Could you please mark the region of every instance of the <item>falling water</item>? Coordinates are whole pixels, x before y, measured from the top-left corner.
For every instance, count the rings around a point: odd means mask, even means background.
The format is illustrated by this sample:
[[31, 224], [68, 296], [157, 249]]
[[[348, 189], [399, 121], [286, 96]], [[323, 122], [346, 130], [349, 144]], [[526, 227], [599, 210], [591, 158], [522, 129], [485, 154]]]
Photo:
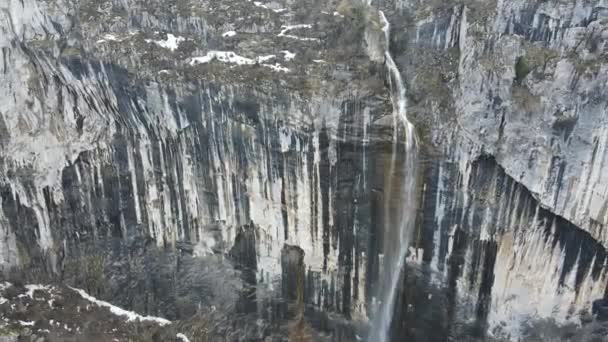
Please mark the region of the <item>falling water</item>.
[[[382, 287], [381, 304], [374, 321], [370, 335], [369, 342], [385, 342], [389, 340], [389, 330], [395, 303], [395, 298], [400, 277], [405, 261], [410, 239], [413, 233], [416, 210], [416, 182], [417, 164], [416, 141], [414, 127], [407, 118], [406, 88], [400, 73], [389, 51], [390, 37], [390, 25], [383, 12], [379, 11], [380, 19], [382, 23], [386, 41], [385, 62], [388, 70], [391, 89], [391, 100], [393, 105], [394, 137], [394, 142], [388, 179], [386, 186], [385, 208], [384, 269], [384, 275]], [[403, 173], [401, 181], [394, 175], [396, 168], [398, 146], [397, 141], [399, 125], [403, 126], [405, 133], [405, 159], [403, 163]], [[393, 184], [396, 180], [399, 184]]]

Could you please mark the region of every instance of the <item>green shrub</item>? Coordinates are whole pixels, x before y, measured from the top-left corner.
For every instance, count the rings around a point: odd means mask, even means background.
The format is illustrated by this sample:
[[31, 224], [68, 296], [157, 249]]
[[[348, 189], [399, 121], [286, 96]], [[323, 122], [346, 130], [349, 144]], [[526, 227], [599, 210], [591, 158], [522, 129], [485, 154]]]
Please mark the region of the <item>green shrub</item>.
[[517, 61], [515, 65], [515, 81], [519, 84], [521, 84], [526, 77], [530, 72], [531, 68], [528, 62], [525, 57], [526, 56], [522, 56], [517, 59]]

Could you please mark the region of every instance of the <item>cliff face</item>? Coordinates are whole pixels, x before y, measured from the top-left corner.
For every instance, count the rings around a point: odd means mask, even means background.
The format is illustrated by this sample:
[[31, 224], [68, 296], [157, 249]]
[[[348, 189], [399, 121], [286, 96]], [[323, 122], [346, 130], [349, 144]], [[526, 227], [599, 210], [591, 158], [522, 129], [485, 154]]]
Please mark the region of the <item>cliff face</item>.
[[[259, 312], [260, 318], [282, 317], [282, 309], [271, 306], [289, 272], [281, 268], [281, 252], [287, 244], [304, 250], [307, 302], [324, 311], [365, 319], [367, 261], [372, 205], [371, 190], [382, 187], [373, 166], [384, 152], [383, 125], [372, 124], [388, 113], [389, 101], [379, 63], [370, 61], [362, 44], [365, 27], [332, 12], [307, 13], [316, 4], [301, 4], [289, 9], [246, 2], [201, 3], [197, 2], [31, 2], [11, 1], [2, 7], [2, 120], [1, 189], [2, 269], [7, 276], [21, 275], [26, 281], [55, 279], [84, 288], [98, 296], [141, 311], [174, 318], [187, 318], [192, 306], [224, 307], [228, 311]], [[220, 277], [194, 299], [187, 297], [201, 289], [191, 283], [189, 272], [207, 272], [190, 264], [189, 257], [204, 259], [226, 256], [241, 273], [242, 286], [224, 288]], [[252, 287], [259, 300], [246, 299]], [[229, 281], [233, 267], [225, 267]]]
[[607, 7], [602, 1], [564, 3], [559, 1], [527, 2], [462, 2], [448, 8], [438, 3], [405, 2], [384, 4], [402, 33], [392, 43], [409, 83], [410, 115], [426, 140], [429, 159], [422, 199], [425, 207], [420, 228], [419, 250], [423, 264], [443, 274], [439, 281], [448, 284], [450, 301], [455, 301], [446, 314], [477, 319], [476, 325], [499, 336], [514, 338], [526, 332], [523, 322], [535, 326], [534, 320], [580, 324], [581, 314], [589, 310], [591, 301], [603, 297], [606, 286], [606, 250], [607, 198], [605, 162], [607, 137], [606, 132], [606, 61]]
[[[354, 339], [353, 333], [343, 333], [343, 319], [365, 323], [371, 315], [382, 255], [385, 172], [393, 137], [390, 97], [382, 52], [385, 44], [375, 9], [354, 3], [220, 1], [10, 1], [0, 5], [0, 265], [5, 277], [18, 277], [28, 281], [62, 281], [141, 312], [185, 320], [196, 312], [196, 302], [272, 322], [307, 315], [317, 328], [333, 331], [333, 338]], [[556, 0], [532, 3], [523, 1], [461, 1], [446, 6], [443, 2], [385, 1], [371, 4], [384, 10], [392, 26], [390, 48], [408, 87], [408, 115], [416, 126], [422, 149], [418, 223], [392, 329], [417, 337], [456, 335], [471, 321], [481, 336], [487, 331], [510, 339], [525, 333], [520, 324], [527, 320], [554, 320], [557, 324], [578, 323], [582, 313], [605, 292], [608, 209], [608, 176], [604, 161], [608, 156], [607, 45], [608, 6], [601, 1], [565, 3]], [[442, 319], [442, 329], [411, 329]], [[270, 330], [257, 327], [247, 334], [264, 336]], [[297, 306], [284, 306], [281, 297], [297, 302]]]

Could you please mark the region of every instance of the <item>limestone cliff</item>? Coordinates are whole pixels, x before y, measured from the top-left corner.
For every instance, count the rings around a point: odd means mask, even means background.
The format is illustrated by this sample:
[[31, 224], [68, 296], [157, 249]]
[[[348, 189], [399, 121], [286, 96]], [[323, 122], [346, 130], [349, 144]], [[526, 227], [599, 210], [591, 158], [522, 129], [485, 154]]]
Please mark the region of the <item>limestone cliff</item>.
[[[603, 1], [507, 1], [497, 0], [329, 2], [312, 1], [8, 0], [0, 4], [0, 265], [4, 277], [29, 282], [59, 282], [85, 289], [95, 296], [146, 314], [182, 321], [212, 307], [251, 324], [241, 338], [262, 338], [279, 332], [287, 337], [295, 316], [320, 338], [349, 341], [361, 336], [375, 309], [383, 254], [386, 177], [387, 161], [395, 148], [390, 89], [382, 52], [388, 46], [407, 85], [408, 113], [420, 140], [419, 208], [415, 233], [392, 324], [393, 334], [417, 339], [478, 338], [515, 339], [530, 332], [524, 324], [580, 325], [593, 301], [605, 296], [608, 211], [608, 99], [608, 5]], [[376, 9], [382, 9], [391, 24], [391, 42], [385, 41]], [[291, 261], [297, 250], [297, 268]]]

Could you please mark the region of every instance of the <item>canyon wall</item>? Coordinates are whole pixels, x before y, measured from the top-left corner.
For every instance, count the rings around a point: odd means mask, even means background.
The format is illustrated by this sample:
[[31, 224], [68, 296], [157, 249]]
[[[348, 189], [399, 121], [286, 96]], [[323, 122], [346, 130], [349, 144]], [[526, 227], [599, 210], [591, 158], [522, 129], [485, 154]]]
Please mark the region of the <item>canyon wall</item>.
[[[470, 324], [479, 336], [514, 338], [525, 332], [522, 322], [551, 319], [555, 324], [578, 324], [592, 301], [605, 293], [608, 210], [608, 182], [605, 161], [608, 151], [606, 35], [608, 4], [598, 0], [589, 2], [459, 1], [454, 2], [378, 1], [369, 6], [357, 3], [213, 1], [10, 1], [0, 5], [0, 264], [5, 278], [18, 276], [30, 281], [63, 281], [143, 312], [181, 318], [191, 313], [179, 301], [179, 282], [191, 258], [220, 260], [212, 270], [234, 274], [236, 296], [225, 297], [236, 309], [270, 321], [298, 316], [276, 299], [304, 300], [308, 317], [324, 330], [334, 330], [341, 320], [365, 324], [377, 306], [375, 290], [382, 258], [384, 185], [393, 136], [392, 108], [383, 54], [387, 43], [407, 85], [408, 115], [417, 129], [420, 145], [419, 214], [392, 328], [415, 337], [454, 335]], [[375, 7], [383, 10], [391, 24], [391, 42], [385, 42]], [[304, 276], [289, 261], [295, 250], [302, 253]], [[195, 299], [210, 306], [220, 304], [210, 296]], [[428, 323], [442, 321], [441, 330]]]

